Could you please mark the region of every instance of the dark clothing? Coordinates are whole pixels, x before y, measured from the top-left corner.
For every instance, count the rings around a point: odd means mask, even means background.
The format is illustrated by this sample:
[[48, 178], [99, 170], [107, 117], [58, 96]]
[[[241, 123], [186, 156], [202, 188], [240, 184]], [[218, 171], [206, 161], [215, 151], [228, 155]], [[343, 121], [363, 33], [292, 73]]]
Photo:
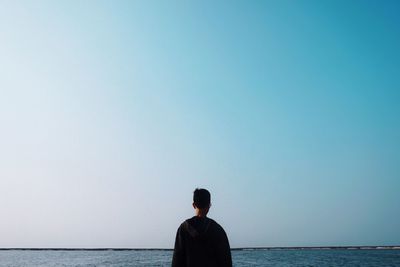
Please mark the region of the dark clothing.
[[232, 262], [230, 248], [227, 236], [222, 227], [212, 219], [205, 217], [194, 217], [187, 220], [181, 224], [177, 231], [173, 256], [172, 267], [232, 267]]

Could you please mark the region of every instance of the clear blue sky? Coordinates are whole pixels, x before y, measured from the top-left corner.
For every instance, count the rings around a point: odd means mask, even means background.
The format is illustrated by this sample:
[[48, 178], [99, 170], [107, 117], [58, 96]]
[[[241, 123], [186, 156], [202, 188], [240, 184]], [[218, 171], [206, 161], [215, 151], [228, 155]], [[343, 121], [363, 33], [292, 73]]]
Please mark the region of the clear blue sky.
[[213, 205], [210, 215], [225, 227], [233, 247], [248, 246], [391, 245], [400, 243], [400, 120], [400, 1], [34, 1], [1, 1], [0, 6], [0, 247], [172, 247], [177, 227], [186, 218], [192, 216], [191, 200], [194, 187], [205, 187], [211, 191]]

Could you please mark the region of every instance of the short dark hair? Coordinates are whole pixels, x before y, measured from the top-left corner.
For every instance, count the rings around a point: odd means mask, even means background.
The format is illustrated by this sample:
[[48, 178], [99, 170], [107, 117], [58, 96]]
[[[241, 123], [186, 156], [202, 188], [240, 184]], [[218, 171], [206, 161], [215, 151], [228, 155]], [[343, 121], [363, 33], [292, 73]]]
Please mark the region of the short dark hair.
[[195, 206], [200, 209], [207, 208], [210, 206], [211, 198], [210, 192], [208, 190], [200, 188], [196, 188], [193, 194], [193, 201]]

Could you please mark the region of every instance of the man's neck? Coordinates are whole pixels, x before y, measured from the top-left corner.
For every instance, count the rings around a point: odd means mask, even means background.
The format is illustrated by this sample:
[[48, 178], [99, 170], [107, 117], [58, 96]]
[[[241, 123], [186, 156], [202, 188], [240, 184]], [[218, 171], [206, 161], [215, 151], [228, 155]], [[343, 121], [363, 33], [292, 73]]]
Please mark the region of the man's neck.
[[208, 212], [204, 210], [197, 209], [196, 212], [196, 216], [202, 218], [208, 217], [207, 216], [207, 214]]

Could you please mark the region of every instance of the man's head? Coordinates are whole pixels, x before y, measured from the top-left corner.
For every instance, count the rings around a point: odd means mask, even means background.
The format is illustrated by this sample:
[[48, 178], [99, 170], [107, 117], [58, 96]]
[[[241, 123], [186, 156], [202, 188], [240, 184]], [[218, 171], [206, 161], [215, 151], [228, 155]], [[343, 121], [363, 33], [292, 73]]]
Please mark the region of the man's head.
[[197, 216], [206, 216], [208, 212], [211, 205], [211, 196], [209, 191], [205, 189], [201, 189], [197, 188], [194, 192], [193, 197], [193, 206], [196, 210]]

